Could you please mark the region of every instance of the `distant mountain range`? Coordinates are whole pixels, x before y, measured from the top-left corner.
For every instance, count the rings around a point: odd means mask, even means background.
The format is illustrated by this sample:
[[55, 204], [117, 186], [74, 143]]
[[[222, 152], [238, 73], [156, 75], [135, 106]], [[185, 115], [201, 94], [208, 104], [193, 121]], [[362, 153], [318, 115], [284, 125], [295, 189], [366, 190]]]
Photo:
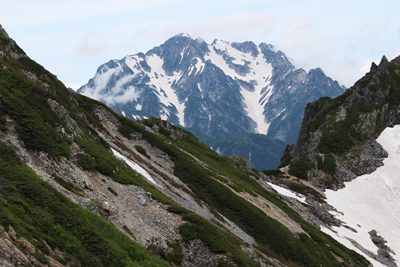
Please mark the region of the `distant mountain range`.
[[[225, 156], [231, 156], [223, 145], [217, 146], [220, 140], [228, 140], [250, 133], [256, 133], [270, 136], [266, 140], [280, 146], [278, 154], [283, 152], [285, 144], [296, 142], [306, 104], [324, 96], [336, 97], [346, 89], [325, 75], [319, 67], [308, 72], [302, 69], [296, 69], [281, 51], [276, 51], [273, 46], [262, 43], [258, 46], [251, 42], [232, 43], [216, 40], [210, 45], [200, 39], [192, 39], [188, 34], [180, 34], [169, 39], [164, 44], [149, 51], [145, 54], [141, 53], [118, 60], [112, 60], [98, 68], [96, 75], [77, 92], [103, 102], [128, 118], [135, 119], [142, 117], [160, 117], [192, 131], [204, 142]], [[279, 158], [254, 167], [259, 169], [274, 168], [279, 164]], [[235, 153], [247, 155], [252, 152], [251, 148], [229, 150]]]

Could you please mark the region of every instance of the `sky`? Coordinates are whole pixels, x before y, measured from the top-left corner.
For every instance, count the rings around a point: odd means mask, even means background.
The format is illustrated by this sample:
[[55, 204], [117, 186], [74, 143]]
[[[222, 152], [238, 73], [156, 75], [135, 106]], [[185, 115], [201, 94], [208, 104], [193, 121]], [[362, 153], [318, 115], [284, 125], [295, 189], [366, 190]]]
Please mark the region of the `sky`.
[[338, 0], [334, 1], [318, 0], [239, 0], [200, 1], [194, 0], [149, 0], [145, 1], [129, 0], [61, 0], [57, 1], [43, 0], [16, 0], [10, 1], [0, 0], [0, 23], [8, 33], [30, 57], [50, 71], [69, 87], [77, 88], [94, 76], [98, 67], [112, 59], [118, 59], [141, 52], [145, 53], [154, 47], [160, 45], [176, 34], [187, 33], [193, 38], [201, 38], [210, 44], [216, 39], [232, 42], [252, 41], [257, 45], [263, 42], [274, 45], [276, 49], [285, 53], [295, 66], [307, 70], [320, 67], [324, 73], [346, 87], [350, 87], [369, 70], [372, 62], [379, 63], [384, 54], [390, 60], [400, 55], [400, 0]]

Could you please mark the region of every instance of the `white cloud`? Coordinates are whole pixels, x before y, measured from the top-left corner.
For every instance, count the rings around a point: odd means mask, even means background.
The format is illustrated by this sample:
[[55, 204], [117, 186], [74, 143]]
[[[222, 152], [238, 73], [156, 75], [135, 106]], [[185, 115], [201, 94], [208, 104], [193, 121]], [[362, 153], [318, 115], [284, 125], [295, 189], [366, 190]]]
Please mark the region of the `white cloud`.
[[317, 33], [315, 27], [315, 21], [313, 17], [309, 16], [302, 17], [298, 17], [289, 22], [284, 28], [281, 36], [277, 46], [282, 49], [285, 53], [289, 53], [303, 48], [312, 46], [316, 42], [317, 38]]
[[74, 54], [75, 55], [79, 57], [95, 57], [99, 56], [103, 54], [109, 50], [108, 44], [106, 36], [103, 35], [98, 33], [90, 33], [86, 35], [85, 35], [81, 41], [79, 43]]
[[265, 13], [263, 12], [254, 14], [248, 11], [244, 11], [242, 12], [237, 12], [229, 16], [214, 17], [206, 20], [191, 30], [193, 33], [202, 38], [212, 38], [223, 39], [227, 41], [244, 41], [253, 40], [252, 36], [259, 31], [263, 36], [259, 36], [258, 39], [266, 38], [271, 34], [275, 16], [269, 13]]
[[110, 80], [114, 79], [114, 76], [119, 74], [123, 70], [120, 68], [112, 69], [105, 69], [100, 76], [96, 75], [94, 79], [94, 87], [92, 88], [84, 87], [82, 94], [93, 99], [105, 102], [109, 105], [121, 104], [125, 104], [136, 100], [140, 96], [141, 92], [131, 85], [125, 86], [129, 82], [136, 77], [136, 74], [127, 75], [118, 80], [113, 87], [107, 87], [110, 81]]
[[[16, 0], [17, 1], [12, 1], [2, 6], [4, 16], [15, 25], [23, 25], [27, 23], [39, 24], [44, 23], [51, 23], [63, 21], [71, 21], [79, 19], [84, 19], [96, 17], [116, 15], [130, 13], [143, 12], [147, 10], [160, 9], [170, 5], [174, 5], [186, 1], [184, 0], [170, 0], [166, 1], [160, 0], [135, 1], [125, 0], [115, 0], [111, 1], [105, 0], [88, 0], [52, 1], [48, 0], [34, 1], [36, 2]], [[18, 17], [14, 15], [18, 13]]]

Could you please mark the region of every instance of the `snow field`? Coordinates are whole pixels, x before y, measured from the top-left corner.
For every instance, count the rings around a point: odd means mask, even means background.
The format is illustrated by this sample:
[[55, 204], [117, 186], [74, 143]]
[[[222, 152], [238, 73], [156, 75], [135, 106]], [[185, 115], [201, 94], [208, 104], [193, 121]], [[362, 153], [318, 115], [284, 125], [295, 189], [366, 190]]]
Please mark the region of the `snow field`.
[[[400, 125], [393, 128], [386, 128], [381, 134], [377, 140], [390, 155], [383, 161], [384, 165], [371, 174], [361, 176], [349, 182], [345, 183], [345, 188], [337, 191], [327, 190], [326, 193], [327, 202], [338, 210], [336, 217], [357, 231], [357, 233], [343, 227], [333, 227], [333, 230], [324, 229], [325, 232], [329, 234], [340, 242], [360, 253], [348, 240], [348, 237], [356, 241], [365, 248], [377, 254], [378, 248], [374, 245], [370, 238], [369, 231], [374, 230], [387, 241], [386, 245], [392, 249], [396, 254], [391, 256], [398, 262], [400, 261], [400, 174]], [[383, 266], [378, 263], [374, 263], [374, 266]]]

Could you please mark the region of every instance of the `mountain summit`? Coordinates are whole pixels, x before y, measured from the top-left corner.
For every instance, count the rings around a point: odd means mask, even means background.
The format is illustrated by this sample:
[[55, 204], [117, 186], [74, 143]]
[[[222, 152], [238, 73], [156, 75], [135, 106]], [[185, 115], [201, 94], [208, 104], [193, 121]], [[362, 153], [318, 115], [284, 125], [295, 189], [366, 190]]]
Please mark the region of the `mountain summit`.
[[287, 143], [295, 143], [301, 124], [305, 104], [324, 96], [336, 96], [344, 92], [345, 88], [325, 75], [319, 68], [307, 72], [302, 69], [296, 69], [281, 51], [276, 51], [274, 46], [262, 43], [257, 47], [253, 42], [233, 43], [217, 40], [210, 45], [200, 39], [192, 39], [188, 34], [179, 34], [167, 40], [164, 44], [149, 51], [145, 54], [141, 53], [118, 60], [112, 60], [98, 68], [97, 73], [87, 84], [80, 88], [78, 92], [107, 104], [121, 114], [132, 119], [138, 116], [160, 117], [190, 130], [204, 139], [231, 139], [247, 133], [267, 134], [271, 137]]

